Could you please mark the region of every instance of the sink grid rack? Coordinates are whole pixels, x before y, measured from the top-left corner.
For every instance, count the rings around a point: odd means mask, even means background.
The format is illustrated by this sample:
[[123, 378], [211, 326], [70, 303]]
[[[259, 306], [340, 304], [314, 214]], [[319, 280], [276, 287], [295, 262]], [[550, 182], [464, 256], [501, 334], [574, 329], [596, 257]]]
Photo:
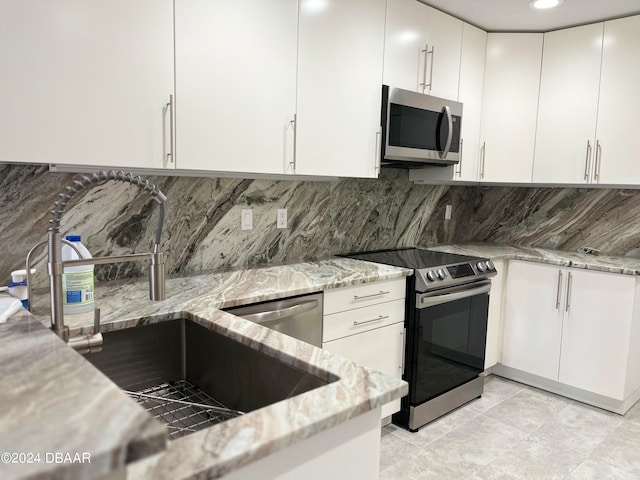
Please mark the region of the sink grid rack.
[[185, 380], [180, 380], [172, 382], [163, 383], [138, 391], [125, 391], [155, 418], [164, 424], [168, 429], [170, 439], [175, 439], [243, 414], [243, 412], [230, 409], [195, 385]]

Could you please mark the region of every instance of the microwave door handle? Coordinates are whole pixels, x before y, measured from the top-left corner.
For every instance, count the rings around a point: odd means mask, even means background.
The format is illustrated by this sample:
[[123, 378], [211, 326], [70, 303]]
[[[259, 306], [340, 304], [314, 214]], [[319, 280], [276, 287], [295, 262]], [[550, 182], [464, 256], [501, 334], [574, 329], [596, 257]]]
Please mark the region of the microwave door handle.
[[446, 158], [449, 153], [452, 141], [453, 135], [453, 121], [449, 105], [444, 107], [443, 106], [443, 111], [446, 115], [448, 124], [448, 132], [447, 141], [444, 149], [439, 156], [442, 158]]

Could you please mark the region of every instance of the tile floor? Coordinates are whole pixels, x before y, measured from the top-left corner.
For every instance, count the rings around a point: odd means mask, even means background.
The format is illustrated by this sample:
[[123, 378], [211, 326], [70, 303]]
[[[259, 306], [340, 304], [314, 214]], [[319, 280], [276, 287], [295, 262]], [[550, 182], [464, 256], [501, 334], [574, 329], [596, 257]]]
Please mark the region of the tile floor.
[[554, 479], [595, 479], [599, 480], [620, 479], [640, 479], [640, 401], [624, 417], [559, 396], [492, 375], [487, 377], [483, 396], [414, 433], [389, 424], [382, 429], [380, 480], [425, 480]]

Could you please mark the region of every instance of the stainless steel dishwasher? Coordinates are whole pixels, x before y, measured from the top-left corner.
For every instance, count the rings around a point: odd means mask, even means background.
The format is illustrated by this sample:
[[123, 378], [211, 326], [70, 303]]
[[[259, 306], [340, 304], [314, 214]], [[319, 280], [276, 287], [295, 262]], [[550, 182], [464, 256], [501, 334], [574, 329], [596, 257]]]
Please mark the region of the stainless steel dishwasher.
[[225, 309], [226, 312], [233, 314], [275, 330], [321, 348], [322, 344], [323, 300], [323, 294], [321, 292], [288, 298]]

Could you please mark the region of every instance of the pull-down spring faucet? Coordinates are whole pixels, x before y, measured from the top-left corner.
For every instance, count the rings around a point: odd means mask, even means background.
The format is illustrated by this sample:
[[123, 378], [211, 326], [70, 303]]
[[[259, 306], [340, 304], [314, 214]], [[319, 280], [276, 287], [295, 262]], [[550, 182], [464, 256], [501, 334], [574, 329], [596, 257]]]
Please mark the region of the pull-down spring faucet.
[[[51, 329], [66, 342], [69, 342], [69, 330], [64, 324], [62, 282], [63, 267], [84, 265], [107, 264], [121, 262], [143, 260], [149, 260], [149, 288], [151, 300], [164, 300], [166, 295], [165, 286], [166, 274], [164, 256], [160, 251], [160, 243], [164, 220], [164, 203], [166, 199], [165, 195], [153, 185], [137, 176], [120, 171], [116, 172], [112, 170], [108, 172], [103, 171], [89, 175], [84, 175], [79, 177], [59, 195], [60, 199], [55, 202], [47, 240], [48, 250], [48, 268], [51, 308]], [[93, 184], [100, 183], [109, 180], [127, 182], [132, 184], [147, 192], [159, 205], [160, 210], [153, 252], [147, 253], [103, 257], [83, 258], [63, 261], [61, 249], [63, 241], [59, 230], [62, 214], [70, 199], [79, 191]], [[27, 255], [27, 275], [30, 276], [30, 256], [37, 245]], [[26, 281], [29, 289], [31, 284], [29, 277]], [[31, 303], [31, 295], [29, 291], [29, 300]]]

